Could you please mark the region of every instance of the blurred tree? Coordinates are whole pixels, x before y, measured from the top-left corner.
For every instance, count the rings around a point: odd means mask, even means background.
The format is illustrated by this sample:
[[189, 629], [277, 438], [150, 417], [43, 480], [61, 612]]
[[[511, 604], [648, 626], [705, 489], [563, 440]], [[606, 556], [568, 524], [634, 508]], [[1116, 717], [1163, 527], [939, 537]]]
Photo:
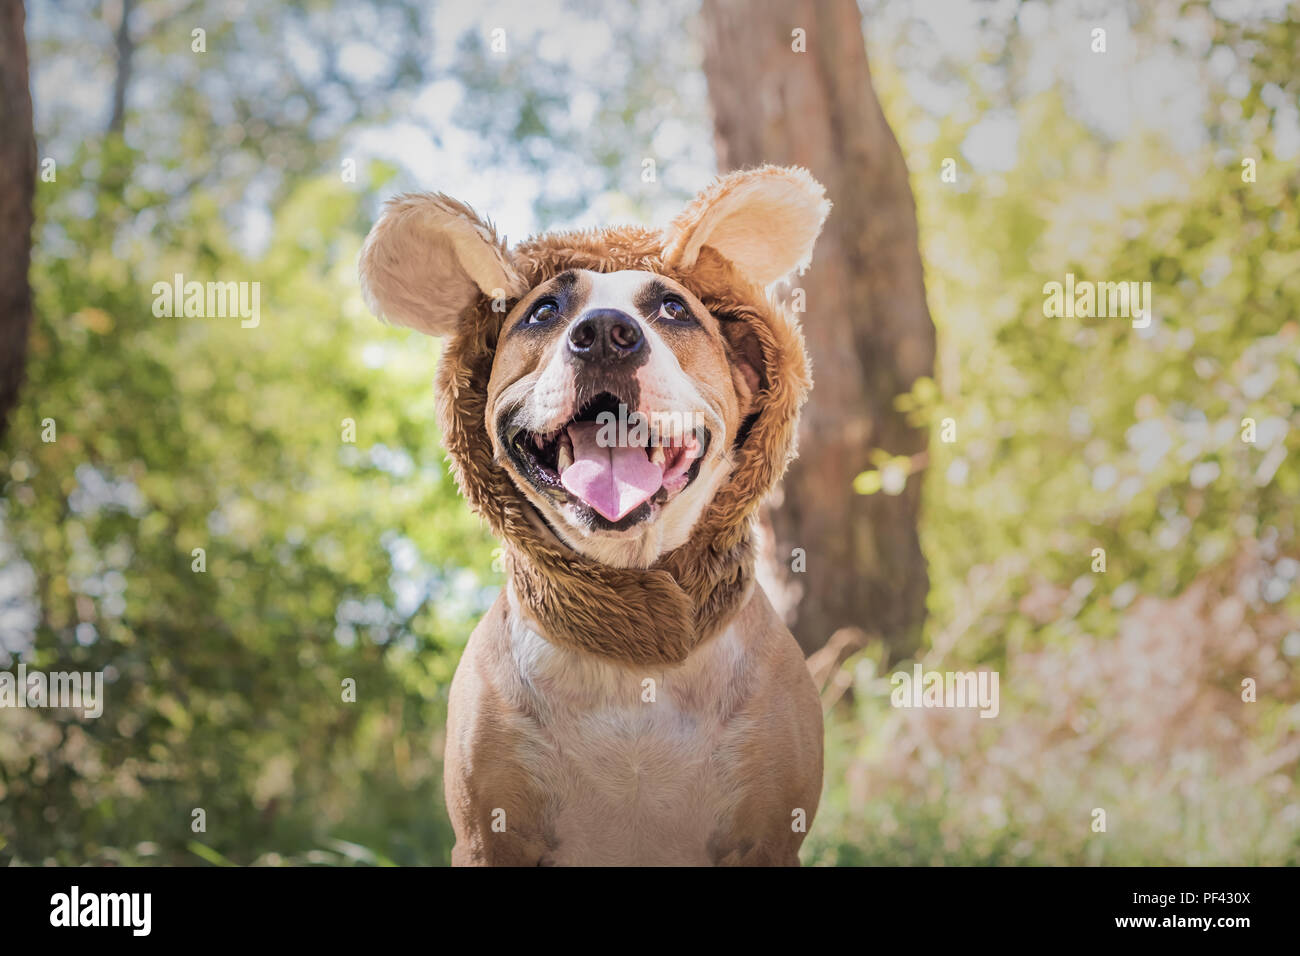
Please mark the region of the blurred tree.
[[[53, 77], [72, 68], [104, 83], [104, 111], [91, 121], [75, 96], [39, 98], [41, 145], [46, 154], [67, 158], [90, 137], [115, 132], [134, 150], [129, 176], [134, 188], [151, 190], [152, 200], [134, 219], [115, 224], [119, 235], [182, 242], [194, 201], [215, 200], [225, 223], [236, 233], [247, 225], [246, 214], [279, 204], [300, 178], [339, 168], [341, 143], [362, 124], [383, 124], [408, 107], [411, 93], [452, 64], [437, 64], [428, 56], [434, 9], [410, 0], [374, 0], [341, 6], [312, 0], [294, 0], [281, 4], [232, 4], [223, 0], [66, 0], [34, 10], [29, 31], [34, 64]], [[98, 178], [125, 174], [120, 168]]]
[[131, 29], [131, 16], [136, 0], [121, 0], [118, 11], [118, 23], [114, 33], [114, 44], [116, 64], [112, 98], [112, 110], [108, 127], [108, 132], [122, 134], [125, 125], [127, 94], [129, 88], [135, 47], [135, 41]]
[[[1147, 56], [1108, 68], [1122, 79], [1147, 75], [1154, 87], [1198, 94], [1203, 115], [1189, 115], [1153, 90], [1128, 129], [1101, 130], [1069, 81], [1089, 66], [1088, 23], [1071, 33], [1049, 19], [1032, 35], [1004, 8], [1009, 21], [979, 20], [988, 45], [940, 70], [926, 58], [944, 46], [912, 19], [875, 36], [877, 91], [906, 143], [912, 169], [940, 170], [944, 157], [963, 157], [958, 183], [927, 174], [914, 180], [932, 306], [941, 330], [940, 396], [913, 394], [906, 403], [917, 423], [961, 422], [956, 442], [931, 444], [922, 532], [932, 578], [927, 639], [918, 659], [931, 670], [987, 666], [1003, 674], [1001, 715], [990, 721], [891, 708], [888, 674], [901, 666], [870, 649], [835, 675], [859, 693], [828, 721], [827, 792], [809, 843], [816, 862], [990, 864], [1294, 864], [1300, 847], [1297, 661], [1300, 657], [1300, 203], [1296, 101], [1300, 9], [1176, 1], [1143, 5], [1134, 39]], [[1046, 317], [1043, 284], [1069, 273], [1095, 280], [1151, 280], [1153, 315], [1144, 329], [1121, 317]], [[966, 155], [971, 134], [995, 109], [1014, 117], [1010, 162], [993, 167]], [[1074, 823], [1077, 806], [1111, 806], [1125, 837], [1101, 842]], [[906, 68], [959, 89], [951, 100], [912, 94], [898, 81]], [[1037, 86], [1021, 82], [1003, 43], [1017, 69], [1039, 57]], [[1242, 706], [1242, 679], [1258, 680], [1258, 701]], [[960, 8], [974, 24], [997, 5]], [[1157, 52], [1175, 54], [1145, 75]]]
[[0, 438], [4, 436], [9, 411], [16, 401], [23, 374], [31, 312], [31, 294], [28, 276], [36, 171], [36, 151], [29, 86], [23, 3], [19, 0], [0, 0]]
[[[768, 511], [773, 533], [772, 575], [787, 584], [783, 610], [806, 652], [822, 646], [838, 628], [855, 627], [881, 636], [896, 650], [907, 650], [919, 641], [929, 579], [917, 532], [921, 481], [906, 475], [924, 464], [928, 432], [909, 423], [895, 405], [896, 398], [933, 373], [935, 334], [926, 303], [914, 205], [903, 155], [876, 99], [868, 66], [858, 8], [852, 0], [785, 2], [778, 0], [704, 0], [704, 65], [714, 112], [719, 166], [726, 170], [765, 162], [806, 166], [825, 185], [834, 206], [808, 272], [797, 282], [808, 297], [804, 328], [814, 367], [814, 391], [801, 423], [799, 456], [784, 480], [782, 500]], [[859, 495], [853, 479], [876, 464], [906, 457], [909, 467], [893, 466], [899, 484], [886, 483], [884, 495]], [[807, 551], [806, 572], [790, 574], [790, 555], [797, 547]]]
[[[99, 66], [108, 109], [96, 112], [93, 99], [41, 101], [42, 147], [59, 157], [58, 180], [39, 184], [28, 388], [0, 454], [0, 667], [103, 672], [106, 704], [99, 720], [68, 710], [0, 710], [0, 862], [435, 862], [446, 859], [451, 835], [440, 811], [440, 743], [445, 691], [459, 650], [494, 578], [490, 540], [463, 507], [439, 450], [429, 383], [437, 353], [432, 341], [385, 327], [365, 314], [356, 291], [356, 257], [370, 202], [392, 177], [391, 168], [362, 165], [355, 183], [338, 175], [338, 145], [360, 120], [359, 103], [385, 92], [364, 118], [383, 117], [410, 51], [427, 42], [398, 29], [422, 15], [418, 5], [378, 1], [339, 12], [313, 2], [228, 19], [220, 3], [134, 2], [99, 20], [75, 2], [45, 7], [31, 43], [49, 70]], [[158, 316], [152, 289], [180, 272], [187, 280], [247, 282], [259, 289], [260, 323], [245, 329], [238, 316]], [[327, 64], [364, 65], [349, 28], [379, 22], [402, 36], [369, 80]], [[270, 217], [258, 253], [237, 246], [239, 215], [250, 207]], [[119, 51], [124, 29], [134, 52], [127, 81]], [[191, 29], [207, 29], [207, 53], [192, 50]], [[191, 828], [196, 807], [207, 811], [206, 831]], [[58, 427], [46, 439], [39, 423], [48, 416]]]

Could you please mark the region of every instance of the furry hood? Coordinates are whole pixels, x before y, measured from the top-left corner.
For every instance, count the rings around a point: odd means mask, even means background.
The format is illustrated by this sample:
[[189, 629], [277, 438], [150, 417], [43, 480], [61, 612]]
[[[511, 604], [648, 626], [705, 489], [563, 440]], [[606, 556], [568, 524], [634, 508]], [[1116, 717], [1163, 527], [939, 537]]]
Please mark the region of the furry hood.
[[[438, 418], [457, 481], [467, 500], [506, 544], [508, 577], [529, 623], [551, 642], [635, 665], [676, 664], [721, 629], [747, 598], [754, 581], [755, 512], [795, 455], [798, 415], [812, 382], [798, 321], [764, 291], [767, 285], [805, 266], [829, 205], [820, 186], [802, 169], [764, 167], [723, 177], [698, 196], [665, 231], [628, 227], [540, 235], [508, 249], [487, 223], [447, 197], [401, 197], [390, 204], [384, 220], [433, 202], [440, 220], [471, 227], [491, 253], [479, 251], [472, 270], [461, 251], [462, 278], [472, 278], [474, 295], [453, 321], [431, 329], [435, 319], [399, 313], [399, 306], [421, 297], [388, 245], [377, 239], [385, 222], [375, 226], [362, 257], [362, 280], [373, 307], [406, 324], [447, 336], [436, 376]], [[485, 412], [496, 343], [506, 315], [492, 296], [505, 292], [507, 311], [530, 289], [568, 268], [597, 271], [640, 270], [669, 276], [691, 291], [723, 325], [743, 322], [761, 354], [760, 391], [733, 448], [734, 468], [700, 518], [687, 542], [645, 569], [614, 568], [586, 559], [528, 516], [532, 506], [494, 459]], [[401, 278], [403, 299], [387, 294]]]

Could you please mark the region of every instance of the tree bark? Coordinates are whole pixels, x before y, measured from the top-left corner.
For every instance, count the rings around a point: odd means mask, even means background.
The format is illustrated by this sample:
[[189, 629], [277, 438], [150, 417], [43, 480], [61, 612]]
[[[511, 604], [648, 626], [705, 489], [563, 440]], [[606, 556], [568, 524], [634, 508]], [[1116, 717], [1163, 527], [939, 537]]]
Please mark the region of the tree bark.
[[[884, 638], [895, 651], [914, 649], [924, 620], [929, 577], [917, 534], [921, 475], [913, 474], [900, 495], [858, 495], [851, 486], [855, 476], [871, 467], [873, 449], [925, 461], [927, 431], [911, 427], [893, 405], [896, 395], [908, 391], [919, 376], [933, 376], [935, 334], [926, 303], [914, 205], [905, 161], [873, 91], [859, 11], [853, 0], [703, 0], [704, 64], [713, 111], [718, 162], [722, 171], [764, 163], [805, 165], [826, 187], [833, 206], [809, 271], [794, 284], [806, 291], [805, 335], [813, 363], [814, 389], [800, 428], [800, 451], [767, 515], [770, 547], [763, 576], [806, 653], [819, 648], [840, 628], [854, 628]], [[806, 552], [806, 571], [792, 572], [792, 550]], [[796, 52], [797, 30], [804, 30], [806, 52]]]
[[31, 315], [31, 293], [28, 276], [37, 163], [28, 72], [28, 61], [24, 30], [25, 16], [22, 0], [0, 0], [0, 439], [4, 434], [9, 412], [16, 405], [25, 362]]
[[127, 94], [131, 77], [132, 63], [135, 46], [130, 27], [130, 20], [135, 0], [121, 0], [120, 19], [115, 33], [114, 46], [117, 64], [116, 68], [112, 102], [112, 111], [107, 132], [120, 134], [124, 133]]

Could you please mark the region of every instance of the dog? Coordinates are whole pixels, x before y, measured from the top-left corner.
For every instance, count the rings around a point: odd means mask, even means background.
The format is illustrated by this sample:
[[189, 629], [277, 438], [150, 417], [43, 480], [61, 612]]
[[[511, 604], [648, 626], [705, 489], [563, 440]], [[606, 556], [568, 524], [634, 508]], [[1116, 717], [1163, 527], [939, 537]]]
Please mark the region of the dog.
[[443, 339], [435, 386], [443, 440], [463, 495], [503, 541], [508, 583], [470, 637], [451, 686], [444, 763], [446, 804], [456, 837], [452, 865], [799, 865], [798, 852], [817, 809], [822, 784], [823, 728], [819, 698], [796, 642], [754, 579], [756, 510], [794, 455], [798, 414], [812, 381], [798, 323], [767, 289], [806, 268], [830, 205], [821, 186], [802, 168], [765, 166], [720, 177], [662, 231], [631, 227], [545, 234], [510, 247], [467, 206], [442, 194], [403, 195], [390, 200], [364, 243], [359, 267], [363, 296], [377, 316]]

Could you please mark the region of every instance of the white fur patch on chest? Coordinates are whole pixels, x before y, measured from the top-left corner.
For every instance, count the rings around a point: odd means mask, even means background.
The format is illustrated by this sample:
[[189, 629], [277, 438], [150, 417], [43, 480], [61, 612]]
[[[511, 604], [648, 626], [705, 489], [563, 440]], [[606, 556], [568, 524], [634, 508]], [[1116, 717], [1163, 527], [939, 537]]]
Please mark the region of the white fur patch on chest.
[[511, 650], [523, 683], [526, 705], [537, 721], [521, 759], [552, 799], [548, 829], [558, 844], [551, 863], [614, 865], [622, 864], [703, 865], [710, 863], [709, 841], [738, 799], [724, 775], [726, 748], [745, 728], [733, 714], [744, 650], [730, 629], [707, 642], [676, 667], [630, 667], [552, 645], [514, 616], [510, 634]]

